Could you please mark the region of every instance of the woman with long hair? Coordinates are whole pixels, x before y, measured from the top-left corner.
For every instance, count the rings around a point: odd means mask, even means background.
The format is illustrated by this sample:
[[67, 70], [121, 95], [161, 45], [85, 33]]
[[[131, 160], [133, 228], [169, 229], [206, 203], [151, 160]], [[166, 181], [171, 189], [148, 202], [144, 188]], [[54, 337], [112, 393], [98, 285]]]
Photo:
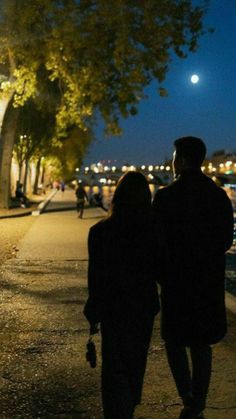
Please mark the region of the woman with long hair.
[[90, 324], [91, 330], [96, 330], [96, 326], [100, 323], [102, 340], [102, 394], [104, 419], [131, 419], [136, 405], [140, 403], [148, 350], [151, 337], [154, 319], [159, 310], [159, 301], [157, 292], [152, 241], [151, 208], [151, 195], [146, 178], [140, 172], [128, 172], [119, 181], [113, 197], [111, 215], [93, 226], [90, 230], [88, 242], [89, 252], [88, 285], [89, 295], [84, 312]]

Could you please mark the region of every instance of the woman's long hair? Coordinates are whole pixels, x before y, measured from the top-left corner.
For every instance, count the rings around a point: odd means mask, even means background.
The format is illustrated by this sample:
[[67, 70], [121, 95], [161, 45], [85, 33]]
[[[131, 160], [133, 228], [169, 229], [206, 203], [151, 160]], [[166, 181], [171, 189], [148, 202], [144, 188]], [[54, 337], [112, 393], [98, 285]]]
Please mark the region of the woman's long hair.
[[150, 213], [151, 207], [151, 194], [148, 183], [144, 175], [139, 172], [128, 172], [120, 178], [117, 185], [112, 201], [112, 205], [111, 216], [120, 216], [131, 215], [137, 217], [151, 214]]

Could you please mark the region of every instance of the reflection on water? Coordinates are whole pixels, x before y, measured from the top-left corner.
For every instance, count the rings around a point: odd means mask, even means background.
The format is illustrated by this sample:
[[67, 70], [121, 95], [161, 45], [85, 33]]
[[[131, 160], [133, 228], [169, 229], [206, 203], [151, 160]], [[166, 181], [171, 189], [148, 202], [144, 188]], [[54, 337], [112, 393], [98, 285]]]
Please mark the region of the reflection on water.
[[234, 240], [233, 245], [230, 250], [231, 253], [235, 253], [236, 255], [236, 190], [234, 186], [234, 188], [230, 187], [224, 187], [224, 189], [226, 192], [232, 203], [234, 211]]
[[234, 210], [235, 212], [236, 210], [236, 191], [234, 187], [234, 189], [229, 187], [224, 187], [223, 189], [225, 190], [228, 196], [231, 200]]
[[105, 208], [110, 209], [112, 198], [116, 187], [114, 186], [94, 186], [90, 187], [88, 185], [85, 189], [89, 199], [95, 194], [96, 194], [100, 193], [102, 196], [102, 201]]

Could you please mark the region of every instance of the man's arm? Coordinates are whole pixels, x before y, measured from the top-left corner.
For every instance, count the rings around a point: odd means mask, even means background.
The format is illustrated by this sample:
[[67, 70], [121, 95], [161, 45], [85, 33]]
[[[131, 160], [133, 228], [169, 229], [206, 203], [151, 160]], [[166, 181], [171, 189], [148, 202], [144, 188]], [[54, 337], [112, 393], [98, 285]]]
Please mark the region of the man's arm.
[[88, 292], [89, 296], [84, 309], [84, 313], [92, 328], [96, 324], [100, 322], [101, 318], [101, 301], [102, 289], [103, 269], [101, 253], [101, 245], [97, 232], [92, 229], [89, 234], [88, 241], [89, 260], [88, 269]]
[[166, 264], [168, 257], [168, 250], [166, 232], [165, 228], [166, 218], [165, 216], [166, 214], [165, 200], [162, 198], [164, 197], [163, 190], [161, 190], [156, 192], [152, 205], [152, 215], [153, 231], [154, 235], [153, 240], [153, 244], [154, 250], [153, 248], [154, 259], [153, 257], [154, 265], [154, 270], [156, 273], [157, 282], [162, 285], [165, 278]]
[[225, 252], [231, 247], [233, 242], [234, 222], [233, 211], [232, 204], [225, 191], [221, 189], [222, 195], [222, 197], [220, 209], [220, 235], [222, 240], [222, 244]]

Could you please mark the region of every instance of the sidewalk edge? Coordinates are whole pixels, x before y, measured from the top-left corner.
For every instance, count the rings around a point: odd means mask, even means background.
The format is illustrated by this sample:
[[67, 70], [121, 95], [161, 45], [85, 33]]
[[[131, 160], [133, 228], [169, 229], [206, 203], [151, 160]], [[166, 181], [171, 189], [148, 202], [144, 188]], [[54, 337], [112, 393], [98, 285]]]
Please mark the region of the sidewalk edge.
[[37, 210], [32, 211], [32, 216], [37, 216], [44, 212], [44, 211], [51, 200], [56, 194], [59, 191], [56, 189], [54, 189], [44, 201], [39, 204]]

